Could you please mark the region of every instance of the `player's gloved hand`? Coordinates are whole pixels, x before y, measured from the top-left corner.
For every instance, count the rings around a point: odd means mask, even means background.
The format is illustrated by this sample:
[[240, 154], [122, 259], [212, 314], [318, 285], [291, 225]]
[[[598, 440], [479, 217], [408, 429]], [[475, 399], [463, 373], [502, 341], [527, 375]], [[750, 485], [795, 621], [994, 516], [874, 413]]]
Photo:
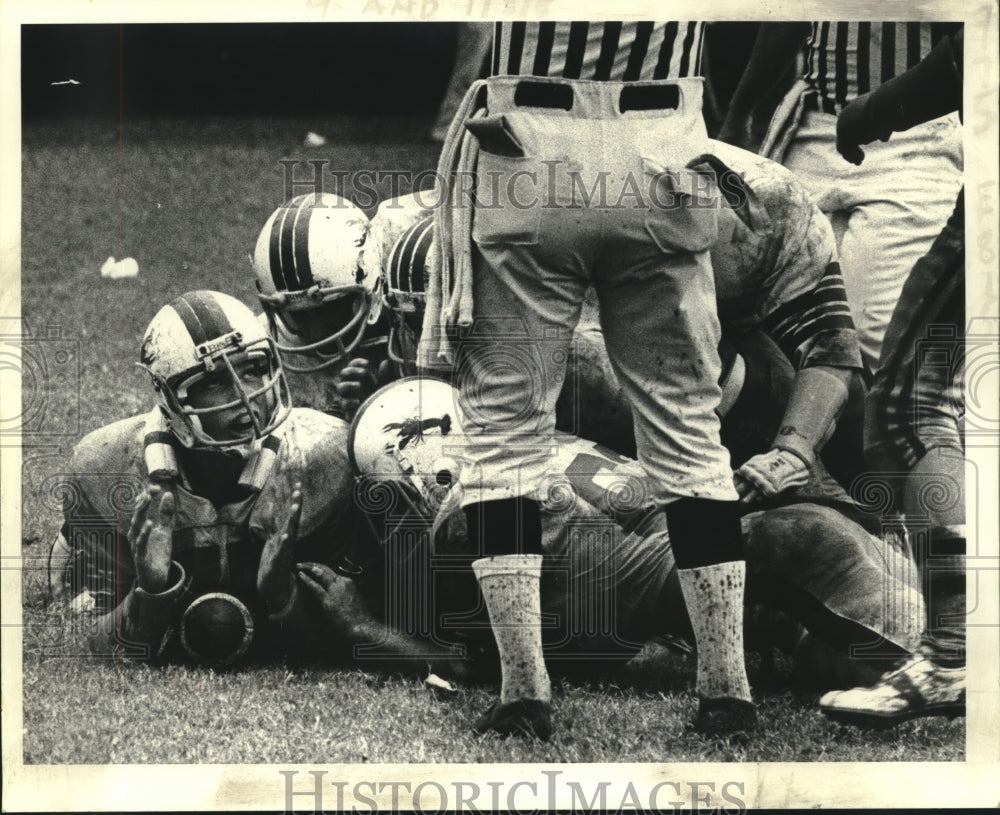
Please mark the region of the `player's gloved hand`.
[[357, 358], [349, 361], [338, 375], [335, 388], [342, 401], [346, 420], [350, 421], [362, 402], [379, 388], [378, 378], [369, 360], [362, 358]]
[[858, 97], [847, 105], [838, 116], [836, 126], [836, 149], [848, 161], [856, 165], [861, 165], [865, 155], [858, 145], [871, 143], [876, 140], [888, 141], [893, 131], [892, 123], [889, 117], [879, 113], [876, 106], [871, 104], [872, 92]]
[[755, 456], [741, 466], [734, 474], [734, 483], [742, 504], [750, 504], [759, 499], [772, 497], [792, 488], [803, 486], [808, 482], [809, 470], [805, 462], [795, 454], [783, 449], [772, 449], [766, 453]]
[[270, 614], [277, 614], [285, 609], [291, 601], [295, 587], [295, 578], [293, 571], [295, 545], [298, 539], [302, 505], [301, 483], [296, 482], [290, 500], [289, 512], [284, 528], [270, 537], [265, 544], [258, 569], [257, 588], [260, 597]]
[[173, 492], [153, 484], [140, 501], [133, 515], [128, 533], [133, 559], [136, 569], [138, 586], [150, 594], [159, 594], [167, 589], [172, 556], [172, 537], [176, 512]]
[[325, 564], [308, 562], [297, 564], [296, 571], [300, 583], [318, 602], [322, 609], [328, 624], [333, 631], [346, 635], [362, 623], [370, 619], [372, 615], [365, 605], [357, 586], [351, 579], [339, 574]]

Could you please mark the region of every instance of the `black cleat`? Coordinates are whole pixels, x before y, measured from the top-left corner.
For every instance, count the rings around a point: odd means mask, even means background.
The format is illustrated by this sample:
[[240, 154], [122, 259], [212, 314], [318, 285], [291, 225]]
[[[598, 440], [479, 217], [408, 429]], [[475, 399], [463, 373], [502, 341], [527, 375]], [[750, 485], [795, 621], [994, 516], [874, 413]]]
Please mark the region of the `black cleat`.
[[757, 718], [755, 705], [750, 701], [728, 697], [710, 699], [700, 699], [698, 713], [692, 726], [693, 730], [705, 736], [725, 738], [734, 738], [741, 741], [748, 741], [757, 728]]
[[550, 703], [541, 700], [528, 698], [506, 703], [495, 702], [479, 719], [474, 726], [474, 730], [481, 735], [492, 730], [503, 736], [508, 736], [514, 734], [547, 741], [551, 736], [553, 729], [551, 719], [552, 709]]

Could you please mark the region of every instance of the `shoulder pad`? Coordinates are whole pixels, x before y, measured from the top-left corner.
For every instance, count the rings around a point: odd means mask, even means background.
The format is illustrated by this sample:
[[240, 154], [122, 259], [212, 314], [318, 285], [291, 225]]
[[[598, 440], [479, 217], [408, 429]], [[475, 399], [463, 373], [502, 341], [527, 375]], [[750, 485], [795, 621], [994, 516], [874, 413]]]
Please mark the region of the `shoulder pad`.
[[64, 512], [101, 518], [114, 522], [124, 513], [126, 525], [133, 510], [135, 498], [141, 493], [146, 484], [143, 437], [146, 416], [140, 414], [100, 428], [88, 434], [76, 445], [68, 472], [51, 476], [43, 488], [49, 495], [57, 498]]
[[251, 518], [251, 524], [266, 536], [272, 534], [287, 516], [290, 499], [297, 482], [302, 486], [302, 512], [299, 531], [302, 537], [346, 513], [353, 499], [353, 479], [347, 453], [348, 424], [342, 420], [309, 408], [294, 408], [286, 422], [274, 472], [261, 491]]

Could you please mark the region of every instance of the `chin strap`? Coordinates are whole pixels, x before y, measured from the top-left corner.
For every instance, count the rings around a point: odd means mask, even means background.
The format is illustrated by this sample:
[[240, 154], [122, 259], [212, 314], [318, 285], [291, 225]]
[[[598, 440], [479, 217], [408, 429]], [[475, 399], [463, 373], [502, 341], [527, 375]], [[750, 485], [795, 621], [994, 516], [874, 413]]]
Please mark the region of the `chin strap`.
[[157, 406], [148, 413], [145, 420], [144, 437], [144, 456], [147, 473], [152, 480], [163, 481], [184, 480], [177, 459], [173, 446], [176, 440], [168, 421], [161, 408]]
[[271, 475], [277, 459], [277, 454], [282, 442], [282, 435], [287, 423], [283, 424], [264, 439], [255, 441], [250, 447], [239, 481], [240, 486], [259, 492], [263, 489]]

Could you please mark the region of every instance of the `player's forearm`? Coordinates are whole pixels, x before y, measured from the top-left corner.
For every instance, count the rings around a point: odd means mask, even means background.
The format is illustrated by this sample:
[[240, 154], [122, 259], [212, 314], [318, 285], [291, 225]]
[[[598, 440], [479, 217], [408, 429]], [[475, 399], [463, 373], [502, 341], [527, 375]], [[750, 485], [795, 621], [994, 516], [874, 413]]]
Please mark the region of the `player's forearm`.
[[763, 23], [760, 27], [751, 56], [731, 100], [727, 120], [744, 119], [750, 116], [756, 106], [774, 87], [784, 74], [803, 44], [810, 30], [810, 23], [785, 22], [781, 23]]
[[927, 57], [912, 69], [888, 81], [875, 90], [865, 102], [865, 116], [880, 120], [892, 131], [902, 131], [960, 109], [962, 99], [962, 53], [963, 37], [960, 31], [956, 38], [944, 37]]
[[827, 440], [847, 401], [850, 383], [854, 375], [854, 370], [829, 366], [814, 366], [801, 369], [796, 373], [788, 403], [777, 435], [772, 446], [792, 452], [809, 465], [814, 461], [816, 453]]
[[[392, 670], [418, 673], [425, 676], [429, 665], [434, 665], [434, 672], [447, 676], [453, 673], [447, 665], [456, 657], [454, 652], [430, 640], [420, 639], [392, 629], [383, 623], [372, 618], [355, 622], [346, 633], [346, 638], [353, 651], [354, 660], [362, 665], [383, 670]], [[359, 651], [357, 647], [366, 647], [371, 650], [367, 656]]]
[[96, 630], [90, 637], [90, 649], [96, 655], [151, 659], [160, 653], [168, 629], [176, 622], [177, 612], [185, 590], [186, 576], [180, 564], [172, 562], [166, 590], [152, 594], [136, 585], [115, 609], [98, 620]]

